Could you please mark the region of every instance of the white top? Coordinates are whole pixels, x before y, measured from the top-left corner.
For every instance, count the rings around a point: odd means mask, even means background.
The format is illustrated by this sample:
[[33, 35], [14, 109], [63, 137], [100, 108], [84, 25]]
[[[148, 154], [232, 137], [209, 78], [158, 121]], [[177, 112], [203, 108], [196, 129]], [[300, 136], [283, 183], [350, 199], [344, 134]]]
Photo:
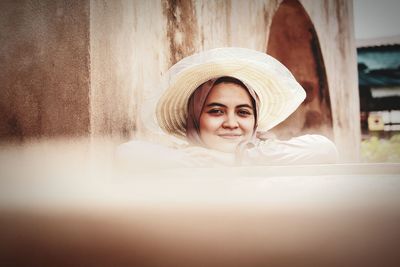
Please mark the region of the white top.
[[320, 135], [305, 135], [297, 137], [285, 141], [273, 139], [265, 141], [261, 141], [255, 148], [249, 149], [243, 159], [243, 163], [249, 165], [264, 165], [309, 164], [321, 164], [336, 163], [338, 160], [338, 153], [336, 147], [332, 141], [325, 137]]
[[[178, 167], [202, 167], [225, 166], [235, 166], [235, 154], [216, 151], [201, 147], [196, 147], [188, 146], [181, 148], [175, 148], [143, 141], [135, 140], [120, 145], [117, 150], [117, 157], [119, 161], [127, 164], [134, 169], [138, 169]], [[283, 141], [273, 139], [259, 142], [256, 147], [247, 150], [244, 154], [240, 165], [286, 165], [321, 164], [336, 163], [338, 160], [338, 153], [334, 143], [324, 136], [318, 135], [304, 135]]]

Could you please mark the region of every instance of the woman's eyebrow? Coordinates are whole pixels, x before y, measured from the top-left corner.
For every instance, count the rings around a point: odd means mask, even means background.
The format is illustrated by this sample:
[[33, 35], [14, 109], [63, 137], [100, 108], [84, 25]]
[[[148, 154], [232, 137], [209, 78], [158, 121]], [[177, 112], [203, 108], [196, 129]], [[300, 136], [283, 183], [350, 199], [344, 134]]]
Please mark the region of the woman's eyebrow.
[[214, 102], [211, 103], [206, 105], [206, 107], [218, 106], [221, 107], [228, 107], [225, 105], [220, 103]]
[[236, 108], [240, 108], [245, 107], [252, 109], [253, 107], [250, 105], [246, 104], [242, 104], [237, 106], [236, 107]]

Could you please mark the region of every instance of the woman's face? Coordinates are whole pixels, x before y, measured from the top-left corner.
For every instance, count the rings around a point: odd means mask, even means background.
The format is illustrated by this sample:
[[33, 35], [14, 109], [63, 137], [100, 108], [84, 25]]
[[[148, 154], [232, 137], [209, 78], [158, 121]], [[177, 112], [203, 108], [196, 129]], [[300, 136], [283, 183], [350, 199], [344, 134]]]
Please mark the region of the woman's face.
[[212, 88], [205, 102], [200, 118], [200, 136], [203, 142], [208, 148], [226, 152], [234, 152], [238, 144], [245, 140], [249, 140], [253, 134], [255, 122], [255, 118], [251, 98], [247, 90], [238, 84], [232, 83], [227, 83], [223, 82], [216, 85]]

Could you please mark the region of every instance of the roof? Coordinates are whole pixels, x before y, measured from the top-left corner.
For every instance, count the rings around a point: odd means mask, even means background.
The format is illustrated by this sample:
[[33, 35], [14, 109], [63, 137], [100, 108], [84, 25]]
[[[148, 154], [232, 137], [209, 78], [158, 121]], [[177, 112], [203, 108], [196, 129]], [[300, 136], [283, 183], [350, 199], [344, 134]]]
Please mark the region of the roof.
[[357, 49], [357, 60], [359, 64], [365, 64], [366, 68], [370, 70], [389, 69], [398, 69], [400, 66], [400, 44], [393, 45], [387, 45], [366, 47], [362, 47]]
[[373, 52], [389, 52], [393, 51], [395, 52], [400, 51], [400, 44], [390, 44], [386, 45], [374, 46], [362, 47], [358, 47], [357, 50], [358, 53]]
[[384, 37], [378, 38], [364, 39], [360, 39], [356, 40], [356, 43], [357, 49], [361, 48], [372, 47], [389, 46], [396, 45], [400, 45], [400, 35], [398, 36]]
[[358, 66], [359, 86], [362, 87], [388, 88], [396, 86], [400, 86], [400, 35], [399, 38], [399, 43], [395, 44], [387, 43], [384, 45], [357, 47], [358, 61]]
[[400, 70], [398, 69], [392, 70], [394, 69], [388, 69], [384, 70], [374, 70], [369, 72], [359, 71], [359, 86], [366, 87], [383, 87], [400, 86]]
[[366, 69], [363, 69], [363, 66], [359, 66], [359, 70], [358, 74], [359, 80], [359, 86], [362, 87], [385, 87], [400, 86], [400, 69], [383, 69], [367, 71]]

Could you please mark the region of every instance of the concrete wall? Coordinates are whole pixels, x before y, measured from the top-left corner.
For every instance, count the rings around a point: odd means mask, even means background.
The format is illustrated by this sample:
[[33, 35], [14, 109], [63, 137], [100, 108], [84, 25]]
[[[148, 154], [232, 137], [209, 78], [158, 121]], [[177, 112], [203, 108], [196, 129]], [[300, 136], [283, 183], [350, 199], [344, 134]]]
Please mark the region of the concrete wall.
[[[0, 112], [5, 119], [0, 124], [0, 137], [19, 136], [34, 136], [83, 135], [88, 133], [92, 136], [120, 136], [124, 138], [153, 136], [150, 109], [159, 94], [159, 81], [162, 74], [174, 63], [183, 57], [198, 51], [223, 46], [241, 46], [267, 52], [270, 24], [281, 1], [267, 0], [243, 1], [239, 0], [221, 1], [194, 0], [104, 1], [63, 1], [34, 2], [26, 0], [15, 4], [10, 1], [2, 2], [1, 31], [1, 61], [6, 63], [6, 71], [1, 73]], [[320, 42], [322, 56], [325, 63], [331, 105], [333, 129], [335, 140], [346, 160], [357, 158], [360, 135], [356, 61], [353, 25], [352, 2], [341, 0], [322, 1], [302, 0], [302, 4], [313, 23]]]
[[144, 132], [143, 117], [139, 116], [145, 100], [157, 92], [158, 84], [162, 70], [166, 69], [168, 46], [165, 31], [165, 20], [161, 1], [129, 1], [125, 0], [111, 1], [99, 1], [93, 0], [90, 7], [91, 13], [90, 22], [91, 44], [91, 135], [121, 135], [127, 138], [140, 135]]
[[85, 1], [18, 1], [6, 0], [0, 2], [0, 60], [1, 64], [0, 79], [0, 139], [10, 140], [54, 136], [80, 136], [89, 134], [89, 91], [90, 87], [89, 20], [89, 3]]
[[[324, 134], [333, 137], [340, 150], [341, 154], [348, 159], [358, 157], [360, 135], [358, 81], [356, 65], [356, 51], [355, 47], [352, 4], [350, 1], [307, 1], [300, 1], [307, 14], [310, 18], [314, 29], [301, 29], [287, 30], [291, 35], [305, 31], [315, 30], [319, 45], [321, 49], [322, 62], [325, 69], [317, 71], [325, 72], [327, 80], [328, 100], [324, 100], [324, 93], [320, 94], [322, 102], [318, 103], [315, 100], [308, 104], [302, 105], [304, 110], [309, 110], [314, 111], [315, 107], [326, 114], [326, 118], [322, 118], [323, 124], [329, 125], [328, 120], [332, 120], [333, 134], [322, 127], [318, 130]], [[303, 55], [307, 55], [308, 59], [300, 56], [291, 59], [287, 57], [297, 53], [293, 50], [301, 50], [301, 47], [308, 42], [300, 40], [306, 35], [303, 32], [302, 36], [286, 36], [286, 43], [282, 44], [274, 44], [280, 48], [271, 47], [272, 53], [281, 49], [281, 54], [277, 53], [273, 53], [286, 64], [289, 68], [294, 67], [293, 71], [299, 81], [303, 80], [304, 76], [307, 76], [307, 66], [312, 56], [305, 48]], [[307, 120], [304, 118], [300, 118], [296, 113], [287, 122], [294, 123]], [[287, 123], [283, 123], [283, 126], [291, 126]], [[283, 25], [291, 22], [283, 21]], [[277, 34], [270, 34], [270, 38]], [[293, 0], [284, 2], [297, 2]], [[291, 27], [299, 27], [299, 25], [294, 25]], [[268, 43], [274, 43], [272, 39]], [[267, 52], [271, 48], [267, 47]]]
[[353, 11], [352, 1], [341, 0], [333, 1], [321, 1], [303, 0], [301, 2], [310, 16], [313, 22], [320, 41], [320, 44], [325, 65], [330, 93], [330, 100], [332, 112], [333, 126], [335, 141], [343, 158], [350, 161], [359, 159], [360, 135], [360, 121], [357, 68], [356, 47], [354, 34]]
[[292, 114], [283, 122], [276, 126], [272, 131], [278, 136], [285, 138], [310, 133], [314, 133], [322, 134], [333, 139], [332, 122], [329, 89], [327, 81], [325, 64], [323, 60], [320, 44], [314, 25], [306, 11], [299, 1], [295, 0], [286, 0], [280, 4], [274, 15], [270, 28], [270, 32], [268, 40], [267, 53], [282, 62], [293, 74], [306, 91], [306, 98], [297, 110]]

